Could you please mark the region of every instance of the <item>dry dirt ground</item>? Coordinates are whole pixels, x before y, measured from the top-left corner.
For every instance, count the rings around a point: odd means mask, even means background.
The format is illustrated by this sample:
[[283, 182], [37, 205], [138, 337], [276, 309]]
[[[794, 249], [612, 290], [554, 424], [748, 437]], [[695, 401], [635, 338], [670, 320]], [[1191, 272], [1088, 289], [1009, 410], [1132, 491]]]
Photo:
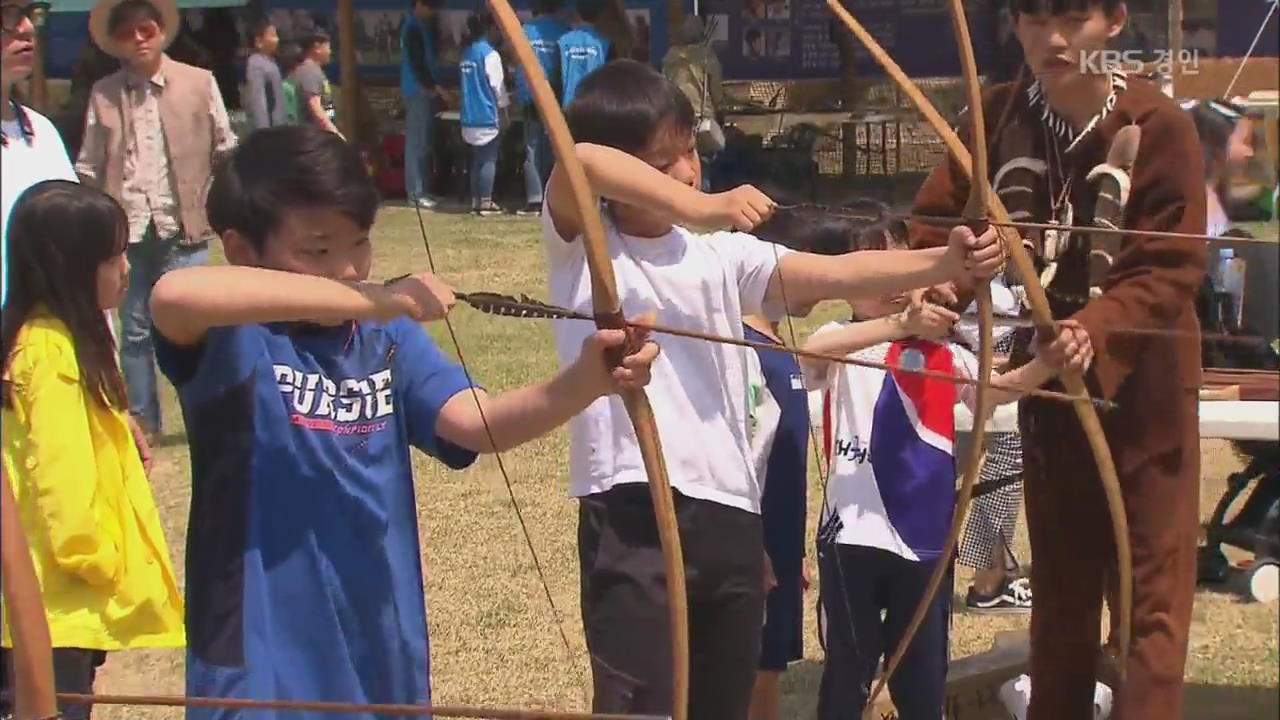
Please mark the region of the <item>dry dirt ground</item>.
[[[493, 458], [484, 458], [468, 471], [450, 472], [422, 455], [416, 456], [418, 509], [428, 600], [434, 686], [437, 703], [569, 710], [585, 708], [590, 684], [579, 623], [575, 550], [576, 506], [567, 496], [567, 439], [562, 432], [503, 455], [510, 482], [529, 527], [558, 612], [551, 612], [519, 529], [504, 480]], [[1202, 591], [1198, 594], [1187, 670], [1190, 717], [1228, 720], [1278, 717], [1277, 604], [1250, 604], [1231, 592]], [[463, 215], [427, 215], [426, 225], [440, 275], [459, 290], [491, 290], [545, 297], [544, 267], [534, 221], [509, 218], [471, 219]], [[495, 318], [461, 307], [452, 316], [469, 369], [492, 391], [513, 388], [550, 375], [556, 367], [551, 331], [547, 323]], [[170, 390], [166, 388], [167, 433], [158, 452], [152, 481], [177, 571], [182, 576], [182, 551], [189, 507], [189, 461], [182, 424]], [[99, 678], [99, 693], [183, 693], [183, 654], [179, 651], [141, 651], [112, 655]], [[398, 207], [383, 210], [375, 231], [376, 277], [390, 277], [428, 265], [414, 213]], [[806, 621], [805, 657], [785, 678], [785, 718], [811, 718], [822, 658], [812, 611]], [[953, 656], [960, 657], [987, 649], [996, 631], [1026, 627], [1027, 617], [983, 617], [957, 613], [953, 628]], [[1202, 510], [1206, 519], [1237, 461], [1223, 442], [1204, 442]], [[180, 717], [175, 709], [97, 707], [94, 716], [104, 719]], [[820, 492], [812, 490], [809, 529], [812, 533]], [[968, 575], [961, 571], [954, 586], [958, 599], [967, 586]], [[432, 329], [442, 347], [454, 351], [442, 327]], [[1024, 532], [1018, 538], [1019, 556], [1028, 559]], [[572, 648], [564, 648], [557, 625], [562, 625]], [[812, 610], [815, 591], [805, 601]], [[814, 321], [800, 325], [801, 336]], [[823, 309], [830, 318], [837, 308]]]

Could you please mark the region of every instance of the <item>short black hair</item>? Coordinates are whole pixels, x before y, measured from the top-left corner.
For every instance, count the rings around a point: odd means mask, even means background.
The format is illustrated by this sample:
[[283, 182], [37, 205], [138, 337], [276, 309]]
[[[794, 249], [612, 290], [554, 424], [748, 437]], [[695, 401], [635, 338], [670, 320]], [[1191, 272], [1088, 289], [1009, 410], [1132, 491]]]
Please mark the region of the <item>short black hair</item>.
[[327, 32], [320, 30], [316, 30], [311, 34], [300, 39], [299, 41], [300, 49], [304, 55], [309, 54], [316, 46], [326, 44], [331, 42], [331, 37]]
[[762, 32], [757, 28], [752, 27], [748, 29], [745, 33], [745, 37], [748, 42], [753, 42], [758, 39], [762, 38]]
[[268, 30], [274, 26], [270, 19], [265, 17], [259, 17], [252, 21], [248, 27], [250, 41], [256, 40], [261, 38]]
[[687, 96], [674, 84], [647, 64], [625, 59], [611, 62], [586, 75], [578, 87], [575, 98], [566, 111], [567, 121], [575, 141], [604, 145], [635, 155], [642, 153], [659, 133], [669, 128], [692, 135], [696, 121], [695, 112]]
[[282, 76], [286, 78], [304, 61], [305, 55], [297, 42], [283, 42], [277, 50], [277, 62]]
[[534, 14], [553, 14], [560, 11], [563, 6], [563, 0], [534, 0], [533, 5], [533, 10]]
[[233, 229], [246, 237], [259, 252], [264, 251], [269, 237], [278, 230], [283, 214], [292, 208], [331, 208], [339, 210], [364, 230], [372, 227], [379, 204], [378, 192], [358, 151], [336, 135], [312, 126], [293, 125], [262, 129], [251, 134], [216, 168], [207, 198], [206, 209], [210, 225], [220, 236]]
[[487, 36], [489, 32], [494, 26], [494, 22], [491, 15], [486, 10], [481, 10], [467, 16], [465, 23], [464, 44], [469, 45]]
[[170, 30], [170, 28], [165, 28], [163, 16], [157, 7], [148, 0], [124, 0], [110, 10], [107, 21], [107, 30], [109, 34], [115, 34], [119, 29], [127, 24], [145, 20], [152, 20], [163, 30]]
[[1068, 13], [1088, 11], [1099, 7], [1107, 14], [1114, 13], [1125, 0], [1009, 0], [1011, 13], [1015, 16], [1022, 13], [1031, 14], [1039, 14], [1060, 15]]
[[601, 16], [606, 8], [607, 0], [578, 0], [576, 7], [577, 15], [583, 20], [587, 22], [593, 22]]
[[904, 247], [906, 233], [905, 222], [892, 216], [887, 205], [873, 199], [854, 199], [837, 208], [806, 204], [785, 206], [753, 231], [758, 238], [799, 251], [823, 255], [836, 255], [858, 250], [900, 249]]

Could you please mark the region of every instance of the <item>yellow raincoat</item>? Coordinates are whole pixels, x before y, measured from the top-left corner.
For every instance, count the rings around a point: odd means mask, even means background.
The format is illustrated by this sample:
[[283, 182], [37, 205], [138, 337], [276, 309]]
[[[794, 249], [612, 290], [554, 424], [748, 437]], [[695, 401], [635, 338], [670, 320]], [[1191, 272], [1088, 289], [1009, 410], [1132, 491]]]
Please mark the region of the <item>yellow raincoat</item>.
[[[82, 384], [71, 334], [63, 322], [48, 315], [36, 315], [21, 329], [4, 379], [11, 398], [3, 413], [3, 462], [14, 491], [21, 522], [29, 542], [54, 646], [110, 651], [134, 648], [184, 646], [183, 603], [151, 491], [125, 413], [104, 407]], [[3, 630], [3, 646], [13, 646], [7, 620]]]

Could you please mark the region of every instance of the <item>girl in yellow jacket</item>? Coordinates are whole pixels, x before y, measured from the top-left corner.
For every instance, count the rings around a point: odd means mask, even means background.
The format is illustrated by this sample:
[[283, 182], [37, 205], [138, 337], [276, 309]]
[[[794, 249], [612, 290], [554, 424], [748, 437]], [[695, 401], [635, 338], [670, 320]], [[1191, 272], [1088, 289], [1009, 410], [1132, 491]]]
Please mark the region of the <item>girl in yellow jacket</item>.
[[[18, 201], [10, 217], [6, 301], [0, 333], [3, 355], [3, 463], [29, 543], [54, 646], [54, 669], [58, 691], [90, 694], [96, 670], [109, 651], [149, 647], [183, 647], [183, 603], [144, 467], [127, 418], [127, 397], [105, 313], [120, 303], [128, 286], [127, 219], [119, 204], [101, 191], [66, 181], [47, 181], [31, 187]], [[3, 665], [9, 665], [12, 636], [6, 621], [2, 638]], [[88, 718], [89, 706], [60, 707], [66, 718]]]

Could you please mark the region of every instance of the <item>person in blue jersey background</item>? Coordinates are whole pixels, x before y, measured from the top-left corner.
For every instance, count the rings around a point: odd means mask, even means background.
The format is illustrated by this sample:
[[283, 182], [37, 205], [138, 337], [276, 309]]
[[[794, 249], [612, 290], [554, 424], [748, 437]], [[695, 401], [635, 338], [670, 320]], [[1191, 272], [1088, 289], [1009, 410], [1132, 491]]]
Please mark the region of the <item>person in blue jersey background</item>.
[[[546, 131], [534, 105], [531, 91], [523, 71], [517, 68], [517, 98], [522, 108], [525, 154], [523, 171], [526, 190], [527, 205], [525, 213], [532, 214], [540, 212], [544, 189], [552, 168], [553, 154]], [[563, 0], [535, 0], [533, 8], [534, 18], [524, 25], [524, 31], [550, 83], [559, 93], [560, 75], [560, 39], [569, 30], [561, 15]]]
[[572, 29], [562, 35], [559, 41], [562, 96], [562, 106], [567, 109], [576, 95], [577, 87], [585, 76], [615, 58], [615, 51], [613, 45], [594, 24], [605, 10], [606, 0], [579, 0], [576, 9], [576, 21]]
[[[442, 319], [455, 303], [452, 290], [426, 271], [385, 282], [369, 282], [373, 252], [370, 236], [379, 197], [357, 149], [310, 125], [261, 129], [216, 170], [208, 196], [208, 215], [231, 265], [184, 268], [161, 277], [152, 296], [158, 359], [178, 392], [191, 446], [192, 502], [186, 557], [187, 695], [203, 697], [407, 704], [431, 702], [429, 643], [411, 451], [414, 446], [453, 469], [468, 467], [480, 453], [500, 451], [543, 436], [610, 392], [646, 384], [659, 348], [651, 341], [610, 371], [604, 352], [627, 341], [624, 331], [595, 331], [583, 342], [581, 358], [548, 381], [490, 396], [436, 346], [421, 323]], [[252, 712], [252, 718], [372, 720], [373, 715]], [[188, 709], [189, 720], [241, 718], [242, 712]]]
[[424, 209], [435, 208], [436, 202], [429, 193], [436, 100], [447, 98], [447, 92], [439, 83], [436, 48], [430, 25], [441, 4], [441, 0], [410, 0], [411, 7], [401, 29], [401, 62], [400, 75], [402, 98], [406, 113], [405, 128], [405, 188], [408, 201]]
[[473, 213], [482, 216], [496, 215], [502, 211], [492, 198], [502, 130], [508, 125], [507, 110], [509, 102], [505, 87], [503, 61], [493, 45], [493, 35], [496, 30], [490, 15], [482, 12], [467, 17], [465, 43], [459, 64], [459, 78], [462, 98], [461, 121], [461, 132], [463, 139], [471, 148], [471, 160], [470, 181]]

